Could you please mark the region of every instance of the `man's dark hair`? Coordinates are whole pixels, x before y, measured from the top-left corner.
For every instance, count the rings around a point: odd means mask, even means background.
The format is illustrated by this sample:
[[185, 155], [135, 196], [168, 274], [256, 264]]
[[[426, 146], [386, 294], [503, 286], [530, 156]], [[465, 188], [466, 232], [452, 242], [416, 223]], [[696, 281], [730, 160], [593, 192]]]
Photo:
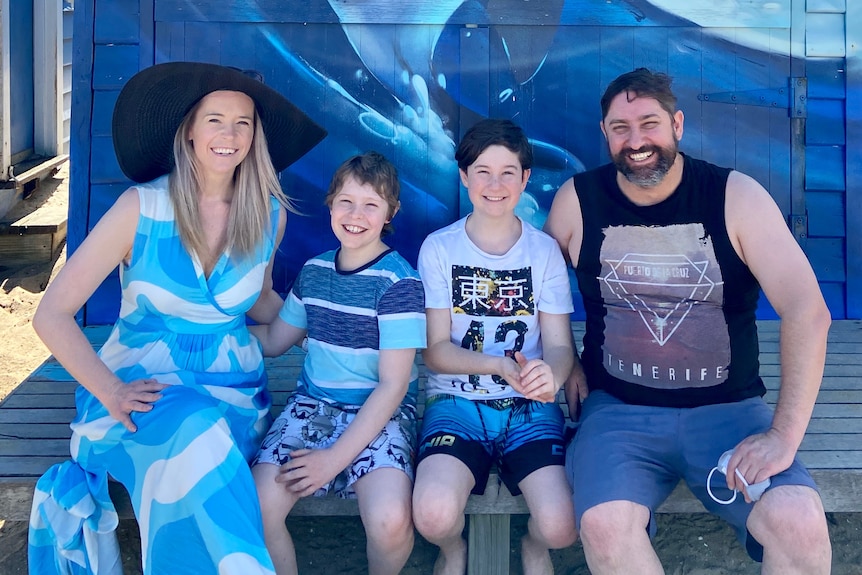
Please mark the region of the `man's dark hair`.
[[661, 107], [672, 116], [676, 111], [677, 99], [671, 89], [672, 78], [664, 73], [654, 73], [648, 69], [642, 67], [621, 75], [610, 83], [601, 99], [602, 121], [606, 118], [612, 100], [618, 95], [625, 92], [628, 101], [630, 102], [638, 98], [652, 98], [658, 101]]
[[495, 145], [503, 146], [518, 156], [522, 169], [526, 170], [532, 168], [533, 156], [532, 146], [522, 129], [510, 120], [506, 119], [484, 119], [472, 126], [465, 134], [461, 140], [455, 154], [455, 158], [460, 169], [465, 172], [488, 147]]

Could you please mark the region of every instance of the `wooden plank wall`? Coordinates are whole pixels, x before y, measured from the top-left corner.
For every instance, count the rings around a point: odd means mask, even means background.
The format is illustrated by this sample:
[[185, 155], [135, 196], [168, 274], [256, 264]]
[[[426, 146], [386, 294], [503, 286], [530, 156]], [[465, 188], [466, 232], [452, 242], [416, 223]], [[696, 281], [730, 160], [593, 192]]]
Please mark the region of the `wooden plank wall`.
[[[790, 0], [775, 2], [776, 9], [759, 13], [753, 25], [745, 2], [716, 7], [698, 0], [683, 18], [656, 6], [683, 8], [683, 2], [635, 0], [600, 5], [582, 0], [550, 0], [540, 12], [528, 3], [510, 0], [504, 12], [465, 4], [452, 12], [452, 5], [374, 0], [356, 4], [321, 0], [287, 4], [273, 0], [214, 3], [197, 0], [94, 0], [77, 2], [72, 127], [77, 157], [90, 160], [73, 162], [69, 243], [72, 250], [128, 184], [115, 162], [110, 133], [111, 110], [120, 88], [134, 72], [153, 63], [181, 59], [228, 63], [262, 70], [267, 80], [327, 127], [331, 136], [281, 177], [285, 189], [298, 194], [305, 217], [292, 217], [275, 271], [277, 287], [284, 292], [304, 259], [335, 244], [319, 197], [336, 165], [349, 154], [375, 147], [392, 158], [402, 172], [404, 209], [396, 221], [395, 247], [412, 261], [425, 234], [465, 214], [468, 207], [450, 163], [436, 161], [428, 135], [433, 118], [420, 130], [407, 129], [417, 120], [409, 114], [422, 107], [405, 72], [418, 62], [446, 81], [442, 88], [429, 80], [427, 88], [453, 141], [479, 116], [514, 117], [536, 141], [545, 143], [533, 180], [540, 180], [537, 211], [548, 210], [555, 188], [572, 173], [607, 161], [606, 146], [598, 128], [599, 96], [613, 76], [641, 65], [671, 73], [686, 117], [682, 150], [719, 164], [736, 167], [765, 184], [785, 214], [792, 213], [788, 111], [784, 107], [725, 103], [712, 96], [784, 89], [798, 62], [791, 58]], [[806, 188], [809, 234], [806, 246], [834, 317], [858, 317], [862, 309], [850, 287], [862, 253], [859, 244], [860, 215], [847, 198], [849, 112], [848, 70], [831, 32], [845, 17], [845, 0], [810, 0], [804, 9], [811, 26], [803, 67], [809, 79]], [[83, 321], [87, 324], [112, 322], [118, 307], [118, 278], [111, 276], [88, 303]], [[744, 47], [753, 34], [766, 49]], [[775, 317], [766, 305], [760, 317]]]
[[72, 60], [73, 50], [72, 46], [73, 30], [74, 8], [63, 9], [62, 18], [62, 28], [63, 32], [62, 47], [62, 103], [63, 116], [62, 120], [63, 130], [59, 153], [64, 154], [69, 154], [70, 148], [71, 114], [72, 84]]
[[847, 270], [845, 264], [849, 256], [846, 248], [849, 230], [845, 224], [848, 204], [846, 173], [849, 168], [846, 153], [847, 76], [845, 62], [845, 0], [811, 0], [806, 3], [806, 29], [805, 44], [806, 74], [808, 78], [808, 118], [806, 124], [806, 200], [808, 211], [809, 235], [807, 251], [834, 317], [847, 317]]
[[862, 73], [862, 2], [846, 0], [846, 58], [847, 84], [846, 115], [846, 138], [845, 155], [847, 200], [846, 198], [847, 246], [846, 256], [847, 278], [846, 288], [847, 298], [847, 317], [862, 318], [862, 197], [862, 152]]

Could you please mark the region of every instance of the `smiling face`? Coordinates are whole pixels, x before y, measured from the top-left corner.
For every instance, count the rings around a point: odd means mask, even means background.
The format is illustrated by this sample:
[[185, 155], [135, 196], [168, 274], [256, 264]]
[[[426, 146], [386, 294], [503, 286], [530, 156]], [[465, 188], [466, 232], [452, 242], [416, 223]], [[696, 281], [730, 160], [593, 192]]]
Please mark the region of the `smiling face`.
[[491, 145], [486, 148], [466, 170], [459, 170], [462, 182], [467, 189], [474, 213], [494, 217], [499, 217], [513, 214], [514, 210], [529, 179], [530, 169], [524, 170], [516, 153], [501, 145]]
[[606, 116], [601, 124], [601, 128], [607, 140], [610, 155], [618, 171], [631, 183], [644, 188], [651, 188], [660, 184], [676, 160], [683, 131], [683, 113], [677, 110], [672, 116], [652, 97], [637, 97], [633, 93], [625, 91], [613, 98]]
[[245, 93], [230, 91], [216, 91], [205, 96], [198, 105], [187, 136], [192, 141], [197, 167], [206, 175], [232, 175], [235, 169], [246, 157], [251, 146], [254, 134], [254, 117], [255, 109], [253, 100]]
[[333, 198], [330, 206], [331, 228], [339, 241], [343, 252], [349, 252], [352, 260], [358, 258], [365, 262], [370, 261], [387, 248], [381, 239], [382, 227], [391, 220], [389, 204], [379, 195], [371, 184], [361, 184], [351, 175], [345, 181]]

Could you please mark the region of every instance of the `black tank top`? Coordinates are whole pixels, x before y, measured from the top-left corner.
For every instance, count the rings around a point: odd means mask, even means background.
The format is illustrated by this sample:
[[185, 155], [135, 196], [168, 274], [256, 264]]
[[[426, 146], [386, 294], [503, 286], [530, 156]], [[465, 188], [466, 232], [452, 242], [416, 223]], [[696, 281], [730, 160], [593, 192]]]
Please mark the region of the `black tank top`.
[[725, 226], [725, 188], [730, 170], [685, 156], [681, 183], [672, 195], [657, 205], [637, 206], [627, 199], [616, 182], [616, 168], [610, 164], [573, 177], [583, 216], [584, 234], [576, 274], [587, 314], [582, 361], [590, 389], [603, 389], [628, 403], [673, 407], [687, 407], [736, 401], [766, 393], [759, 372], [759, 353], [755, 316], [760, 289], [756, 279], [734, 251]]

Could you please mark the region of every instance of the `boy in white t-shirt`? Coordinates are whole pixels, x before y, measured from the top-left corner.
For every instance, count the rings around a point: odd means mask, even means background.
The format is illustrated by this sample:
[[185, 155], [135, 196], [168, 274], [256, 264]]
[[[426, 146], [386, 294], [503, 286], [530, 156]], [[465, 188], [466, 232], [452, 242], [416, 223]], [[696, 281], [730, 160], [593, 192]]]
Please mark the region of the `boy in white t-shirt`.
[[467, 131], [456, 152], [460, 175], [473, 206], [472, 214], [428, 236], [420, 249], [418, 268], [425, 290], [428, 341], [424, 356], [428, 368], [427, 403], [420, 436], [417, 474], [413, 493], [414, 521], [419, 533], [441, 548], [434, 570], [435, 575], [462, 575], [466, 568], [466, 543], [462, 537], [465, 506], [470, 493], [483, 493], [491, 466], [496, 463], [501, 477], [512, 493], [524, 493], [531, 515], [521, 549], [525, 575], [553, 572], [548, 549], [570, 546], [576, 539], [571, 492], [564, 473], [563, 414], [555, 399], [572, 368], [574, 355], [569, 314], [573, 311], [570, 287], [564, 260], [555, 240], [518, 218], [514, 210], [531, 174], [532, 148], [522, 129], [508, 120], [489, 119], [480, 122]]

